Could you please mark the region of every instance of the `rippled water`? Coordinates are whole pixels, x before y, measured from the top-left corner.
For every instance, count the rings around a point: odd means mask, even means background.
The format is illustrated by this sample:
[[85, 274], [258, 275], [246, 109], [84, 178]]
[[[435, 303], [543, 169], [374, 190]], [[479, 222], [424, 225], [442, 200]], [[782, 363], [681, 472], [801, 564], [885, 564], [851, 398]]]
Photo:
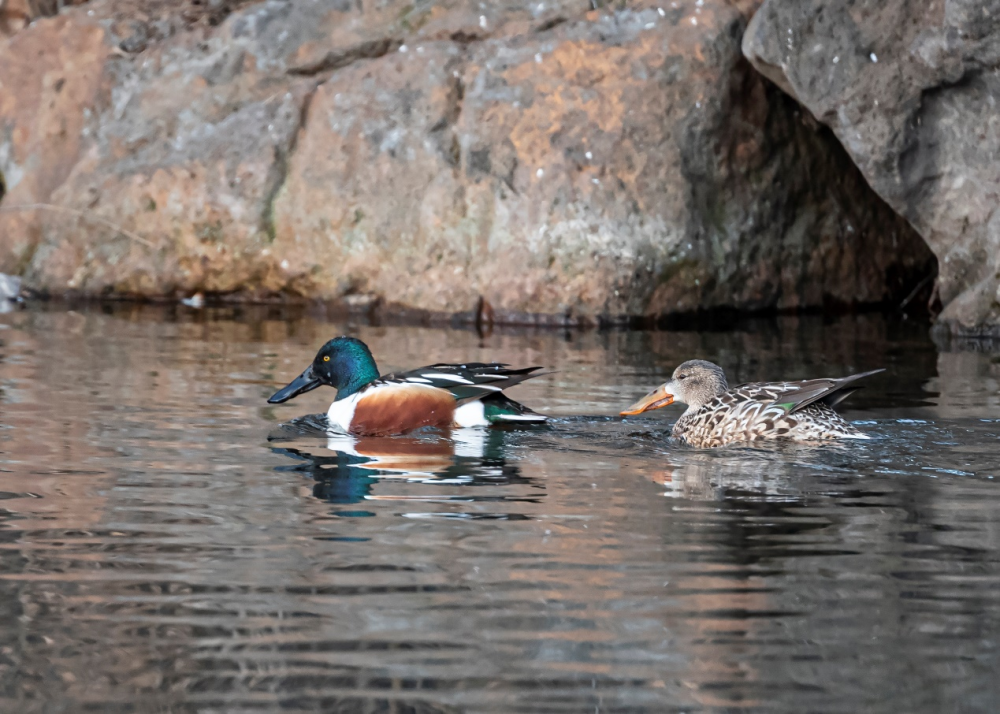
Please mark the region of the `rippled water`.
[[[619, 332], [501, 331], [482, 339], [472, 331], [348, 324], [270, 310], [171, 310], [122, 306], [78, 311], [42, 307], [0, 316], [0, 712], [343, 712], [996, 711], [1000, 688], [1000, 357], [987, 351], [938, 351], [923, 326], [867, 317], [765, 320], [725, 331]], [[556, 417], [551, 427], [493, 431], [454, 440], [435, 433], [390, 439], [330, 440], [317, 419], [295, 419], [324, 410], [333, 392], [322, 388], [277, 408], [263, 400], [306, 366], [322, 340], [347, 331], [369, 342], [384, 372], [438, 361], [497, 360], [549, 366], [557, 373], [517, 386], [512, 396]], [[624, 421], [613, 415], [691, 356], [713, 359], [726, 367], [731, 382], [844, 374], [882, 366], [889, 369], [847, 402], [845, 414], [877, 438], [845, 445], [692, 450], [664, 438], [680, 407]]]

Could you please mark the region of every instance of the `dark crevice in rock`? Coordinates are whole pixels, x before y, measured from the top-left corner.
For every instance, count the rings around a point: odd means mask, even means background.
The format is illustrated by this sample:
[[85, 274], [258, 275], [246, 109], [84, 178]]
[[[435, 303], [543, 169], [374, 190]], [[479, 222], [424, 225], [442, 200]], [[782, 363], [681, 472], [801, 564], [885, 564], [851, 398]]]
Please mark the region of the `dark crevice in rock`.
[[377, 59], [399, 48], [403, 43], [398, 38], [387, 37], [363, 43], [346, 50], [330, 51], [320, 60], [307, 64], [292, 67], [288, 69], [288, 74], [302, 76], [313, 76], [343, 68], [359, 60], [368, 59]]
[[432, 132], [439, 131], [456, 124], [461, 113], [465, 92], [465, 88], [463, 78], [460, 70], [454, 69], [456, 63], [452, 63], [446, 68], [452, 71], [452, 81], [450, 82], [448, 98], [448, 110], [431, 128]]
[[461, 114], [465, 93], [465, 87], [461, 70], [458, 62], [452, 62], [446, 69], [453, 75], [449, 85], [447, 110], [430, 129], [430, 134], [436, 139], [440, 153], [453, 170], [458, 170], [461, 164], [461, 147], [455, 127]]
[[[682, 145], [682, 171], [691, 187], [691, 234], [702, 261], [710, 262], [726, 243], [756, 245], [745, 264], [724, 267], [703, 276], [697, 284], [706, 306], [722, 302], [722, 297], [746, 282], [760, 286], [756, 301], [747, 302], [744, 309], [769, 312], [821, 305], [828, 311], [882, 305], [898, 308], [905, 300], [912, 313], [928, 301], [928, 276], [937, 273], [936, 260], [915, 230], [873, 191], [829, 128], [814, 121], [793, 99], [767, 81], [762, 88], [750, 65], [741, 61], [733, 70], [729, 95], [720, 97], [725, 107], [718, 114], [723, 124], [711, 133], [724, 138], [707, 153], [697, 140], [696, 126], [690, 126]], [[741, 166], [740, 151], [762, 141], [761, 159], [747, 164], [743, 173], [731, 172], [728, 167]], [[784, 266], [774, 276], [765, 276], [767, 266]]]
[[299, 135], [307, 125], [310, 107], [316, 92], [324, 82], [320, 82], [312, 86], [302, 99], [299, 109], [298, 123], [291, 135], [287, 147], [275, 146], [275, 160], [271, 169], [270, 186], [264, 201], [264, 209], [262, 213], [262, 230], [267, 235], [269, 243], [273, 243], [276, 237], [276, 228], [274, 220], [274, 205], [277, 197], [287, 178], [290, 161], [296, 150]]
[[451, 34], [449, 37], [450, 40], [456, 43], [464, 46], [485, 40], [490, 36], [486, 34], [468, 33], [463, 31], [459, 31]]
[[[455, 43], [463, 46], [467, 46], [500, 37], [504, 37], [509, 36], [503, 30], [502, 25], [499, 32], [469, 32], [465, 30], [461, 30], [448, 35], [448, 39]], [[558, 16], [544, 21], [534, 28], [533, 32], [542, 33], [551, 30], [570, 21], [568, 17]]]
[[936, 261], [933, 266], [933, 270], [920, 280], [898, 306], [900, 312], [914, 311], [925, 310], [935, 316], [940, 310], [940, 305], [936, 298], [936, 292], [934, 288], [934, 282], [938, 274]]
[[535, 28], [535, 32], [541, 33], [552, 29], [567, 22], [567, 18], [560, 16], [552, 18], [544, 22]]
[[[871, 187], [916, 228], [937, 257], [940, 272], [930, 301], [941, 301], [940, 322], [954, 331], [977, 335], [1000, 330], [1000, 278], [992, 262], [995, 227], [997, 137], [989, 129], [1000, 93], [1000, 3], [964, 0], [930, 6], [930, 11], [913, 13], [913, 3], [903, 0], [848, 4], [834, 0], [767, 0], [752, 21], [743, 48], [747, 57], [825, 123], [832, 126]], [[909, 304], [924, 300], [920, 293]]]

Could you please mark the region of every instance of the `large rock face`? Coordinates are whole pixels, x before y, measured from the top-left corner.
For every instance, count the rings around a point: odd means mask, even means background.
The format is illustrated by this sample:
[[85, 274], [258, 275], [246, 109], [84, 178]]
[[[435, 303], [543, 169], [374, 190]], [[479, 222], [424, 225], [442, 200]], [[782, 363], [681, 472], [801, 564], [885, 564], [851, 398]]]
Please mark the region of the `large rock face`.
[[939, 259], [938, 295], [944, 307], [940, 320], [959, 333], [1000, 332], [1000, 85], [1000, 0], [951, 0], [929, 4], [915, 0], [860, 0], [849, 4], [832, 0], [766, 0], [752, 21], [743, 41], [744, 51], [756, 67], [804, 105], [818, 119], [831, 127], [875, 190], [919, 231]]
[[56, 293], [170, 295], [201, 290], [245, 296], [282, 294], [327, 300], [365, 294], [406, 306], [444, 312], [468, 310], [483, 295], [504, 318], [542, 312], [576, 320], [675, 313], [708, 308], [763, 309], [878, 302], [903, 296], [931, 269], [932, 258], [916, 234], [877, 199], [827, 132], [800, 118], [795, 104], [760, 79], [741, 58], [739, 43], [750, 4], [710, 0], [669, 9], [637, 2], [624, 11], [590, 11], [586, 1], [481, 3], [463, 0], [420, 6], [393, 0], [376, 3], [270, 1], [234, 12], [218, 29], [198, 28], [157, 39], [156, 28], [115, 21], [112, 2], [97, 2], [36, 23], [0, 45], [0, 83], [18, 91], [0, 93], [0, 169], [8, 189], [0, 215], [0, 271], [23, 274], [30, 286]]

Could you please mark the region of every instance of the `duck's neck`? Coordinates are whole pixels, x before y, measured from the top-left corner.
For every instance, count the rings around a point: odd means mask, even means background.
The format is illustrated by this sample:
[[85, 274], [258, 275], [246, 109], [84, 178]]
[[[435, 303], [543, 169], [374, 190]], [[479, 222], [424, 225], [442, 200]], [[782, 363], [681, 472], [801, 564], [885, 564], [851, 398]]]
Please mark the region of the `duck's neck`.
[[342, 376], [339, 382], [336, 401], [342, 400], [355, 394], [379, 378], [379, 372], [375, 361], [369, 354], [359, 351], [348, 356], [339, 367], [339, 371]]
[[351, 396], [370, 384], [377, 379], [377, 373], [374, 378], [368, 379], [357, 379], [338, 389], [335, 401], [338, 401]]

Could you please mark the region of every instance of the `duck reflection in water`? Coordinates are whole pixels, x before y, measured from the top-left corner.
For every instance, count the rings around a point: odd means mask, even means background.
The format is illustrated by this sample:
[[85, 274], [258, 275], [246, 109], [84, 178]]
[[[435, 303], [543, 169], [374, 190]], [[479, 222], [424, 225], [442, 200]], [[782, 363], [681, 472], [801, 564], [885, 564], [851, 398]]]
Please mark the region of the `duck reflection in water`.
[[[422, 430], [407, 436], [352, 436], [328, 427], [324, 415], [312, 415], [282, 425], [268, 437], [273, 451], [297, 460], [298, 464], [278, 469], [302, 473], [316, 482], [313, 491], [316, 497], [332, 503], [347, 504], [366, 500], [401, 499], [400, 495], [388, 497], [373, 493], [373, 488], [382, 481], [394, 480], [433, 486], [491, 486], [520, 484], [540, 488], [533, 480], [522, 476], [520, 468], [505, 459], [505, 445], [509, 435], [505, 429], [456, 429], [445, 432], [434, 429]], [[427, 494], [426, 498], [439, 498], [440, 494]], [[420, 500], [422, 496], [409, 496], [407, 500]], [[471, 495], [465, 500], [481, 500]], [[524, 497], [512, 500], [538, 500]], [[276, 446], [286, 440], [288, 445]]]
[[816, 481], [827, 484], [832, 480], [854, 480], [870, 457], [870, 451], [840, 443], [810, 444], [787, 442], [760, 448], [748, 446], [734, 447], [718, 451], [707, 451], [681, 448], [672, 450], [667, 457], [659, 459], [655, 468], [637, 468], [647, 479], [664, 487], [663, 496], [697, 501], [724, 501], [732, 493], [754, 494], [766, 500], [776, 499], [780, 501], [797, 498], [800, 493], [808, 493]]

